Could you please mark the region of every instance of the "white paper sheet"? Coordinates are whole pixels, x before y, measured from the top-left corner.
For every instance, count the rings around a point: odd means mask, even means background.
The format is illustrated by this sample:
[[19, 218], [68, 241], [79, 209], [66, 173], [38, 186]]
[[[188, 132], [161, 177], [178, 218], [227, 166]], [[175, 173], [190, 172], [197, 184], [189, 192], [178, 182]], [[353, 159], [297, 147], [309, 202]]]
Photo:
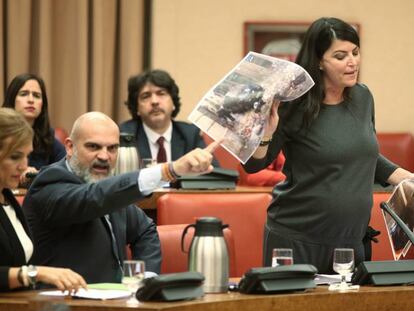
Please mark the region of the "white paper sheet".
[[[314, 280], [317, 285], [329, 284], [340, 283], [341, 281], [341, 276], [338, 274], [331, 274], [333, 275], [327, 274], [317, 274]], [[346, 276], [346, 281], [349, 282], [350, 282], [352, 277], [352, 273], [351, 273], [347, 275]]]
[[[100, 300], [115, 299], [130, 297], [131, 295], [130, 291], [120, 290], [108, 290], [90, 289], [86, 290], [81, 288], [77, 293], [71, 294], [72, 298], [73, 297], [89, 299], [96, 299]], [[70, 295], [70, 293], [67, 291], [63, 292], [58, 290], [52, 291], [44, 291], [39, 293], [40, 295], [49, 296], [58, 296], [60, 297]]]

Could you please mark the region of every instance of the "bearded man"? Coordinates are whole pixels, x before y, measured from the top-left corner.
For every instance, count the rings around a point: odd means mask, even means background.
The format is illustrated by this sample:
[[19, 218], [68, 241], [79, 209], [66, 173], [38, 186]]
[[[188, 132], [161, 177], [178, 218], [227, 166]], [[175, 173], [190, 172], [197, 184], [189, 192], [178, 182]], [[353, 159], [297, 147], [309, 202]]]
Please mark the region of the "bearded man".
[[88, 283], [109, 282], [120, 282], [122, 275], [122, 264], [126, 257], [126, 246], [130, 248], [133, 259], [145, 260], [146, 270], [159, 274], [161, 261], [160, 243], [154, 222], [141, 209], [133, 204], [151, 194], [154, 189], [162, 186], [176, 176], [189, 174], [196, 175], [211, 172], [212, 151], [219, 145], [214, 143], [203, 149], [196, 149], [188, 153], [176, 161], [120, 175], [112, 176], [116, 162], [119, 144], [119, 129], [115, 122], [103, 113], [97, 112], [89, 112], [79, 117], [75, 122], [71, 133], [65, 142], [66, 158], [42, 170], [35, 179], [25, 198], [23, 209], [34, 237], [35, 252], [33, 256], [33, 264], [70, 268], [82, 275]]

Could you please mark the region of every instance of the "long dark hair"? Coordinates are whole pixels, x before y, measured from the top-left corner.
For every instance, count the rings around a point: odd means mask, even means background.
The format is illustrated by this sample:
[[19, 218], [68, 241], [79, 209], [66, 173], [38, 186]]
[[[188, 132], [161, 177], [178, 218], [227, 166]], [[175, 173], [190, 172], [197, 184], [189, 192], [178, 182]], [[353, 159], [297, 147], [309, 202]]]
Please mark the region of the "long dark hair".
[[138, 75], [130, 77], [128, 81], [128, 99], [125, 103], [133, 119], [139, 119], [139, 116], [137, 114], [137, 101], [139, 94], [144, 86], [149, 82], [159, 87], [166, 89], [172, 99], [175, 108], [172, 114], [172, 119], [179, 113], [181, 104], [179, 94], [179, 89], [173, 78], [164, 70], [150, 70]]
[[42, 94], [42, 109], [39, 115], [35, 120], [33, 124], [34, 135], [33, 142], [33, 148], [35, 153], [44, 153], [49, 154], [53, 149], [54, 138], [50, 129], [50, 125], [48, 113], [48, 103], [45, 84], [42, 78], [34, 74], [28, 73], [17, 75], [13, 80], [12, 80], [8, 87], [6, 91], [4, 100], [3, 107], [7, 107], [15, 109], [15, 100], [19, 91], [24, 85], [28, 80], [36, 80], [39, 84]]
[[[305, 105], [304, 123], [305, 127], [309, 126], [313, 120], [317, 118], [320, 110], [320, 106], [325, 96], [325, 88], [322, 73], [320, 69], [320, 62], [324, 54], [329, 48], [334, 40], [338, 39], [351, 42], [357, 46], [360, 47], [359, 36], [353, 26], [337, 18], [331, 18], [324, 17], [313, 22], [305, 34], [303, 43], [297, 57], [296, 62], [298, 64], [308, 71], [316, 85], [300, 99]], [[346, 88], [344, 91], [344, 98], [348, 97], [349, 90]]]

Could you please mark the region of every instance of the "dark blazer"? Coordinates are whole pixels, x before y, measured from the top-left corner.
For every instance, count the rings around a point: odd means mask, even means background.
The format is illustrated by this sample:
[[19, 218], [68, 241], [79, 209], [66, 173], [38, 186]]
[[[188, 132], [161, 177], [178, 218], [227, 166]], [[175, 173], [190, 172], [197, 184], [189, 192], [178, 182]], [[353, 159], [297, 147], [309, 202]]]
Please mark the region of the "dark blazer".
[[[172, 120], [171, 156], [173, 161], [174, 161], [192, 150], [196, 148], [205, 148], [205, 144], [200, 134], [200, 130], [195, 126], [189, 123]], [[132, 119], [120, 124], [120, 132], [127, 133], [134, 135], [137, 143], [137, 147], [140, 158], [150, 158], [152, 157], [148, 140], [143, 127], [141, 119]], [[218, 166], [217, 162], [213, 160], [213, 166]]]
[[[0, 290], [5, 290], [9, 289], [8, 273], [10, 267], [18, 267], [26, 264], [26, 260], [24, 251], [19, 239], [6, 213], [2, 207], [0, 207]], [[29, 229], [20, 206], [9, 189], [4, 189], [2, 192], [6, 199], [15, 210], [17, 218], [19, 219], [29, 237], [30, 237]]]
[[[139, 172], [134, 172], [107, 178], [94, 183], [86, 183], [67, 169], [65, 159], [44, 168], [34, 180], [26, 196], [23, 209], [33, 234], [35, 252], [32, 259], [35, 264], [69, 268], [81, 274], [88, 283], [105, 282], [119, 282], [121, 278], [118, 259], [122, 262], [126, 257], [126, 245], [129, 244], [134, 258], [144, 260], [146, 264], [146, 270], [159, 273], [161, 260], [160, 242], [154, 222], [146, 216], [144, 212], [133, 204], [145, 196], [139, 191], [137, 179]], [[112, 244], [111, 232], [104, 215], [110, 214], [111, 227], [116, 241], [116, 246]]]

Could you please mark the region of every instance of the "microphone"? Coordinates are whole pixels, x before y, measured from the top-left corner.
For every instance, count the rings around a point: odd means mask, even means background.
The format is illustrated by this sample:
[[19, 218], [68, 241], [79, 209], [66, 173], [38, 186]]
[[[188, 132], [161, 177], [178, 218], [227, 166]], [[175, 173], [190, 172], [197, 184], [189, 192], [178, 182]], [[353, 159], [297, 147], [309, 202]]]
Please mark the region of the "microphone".
[[408, 237], [412, 244], [414, 244], [414, 234], [409, 228], [395, 212], [395, 211], [391, 209], [387, 202], [381, 202], [380, 205], [381, 209], [382, 209], [388, 213], [396, 222]]

